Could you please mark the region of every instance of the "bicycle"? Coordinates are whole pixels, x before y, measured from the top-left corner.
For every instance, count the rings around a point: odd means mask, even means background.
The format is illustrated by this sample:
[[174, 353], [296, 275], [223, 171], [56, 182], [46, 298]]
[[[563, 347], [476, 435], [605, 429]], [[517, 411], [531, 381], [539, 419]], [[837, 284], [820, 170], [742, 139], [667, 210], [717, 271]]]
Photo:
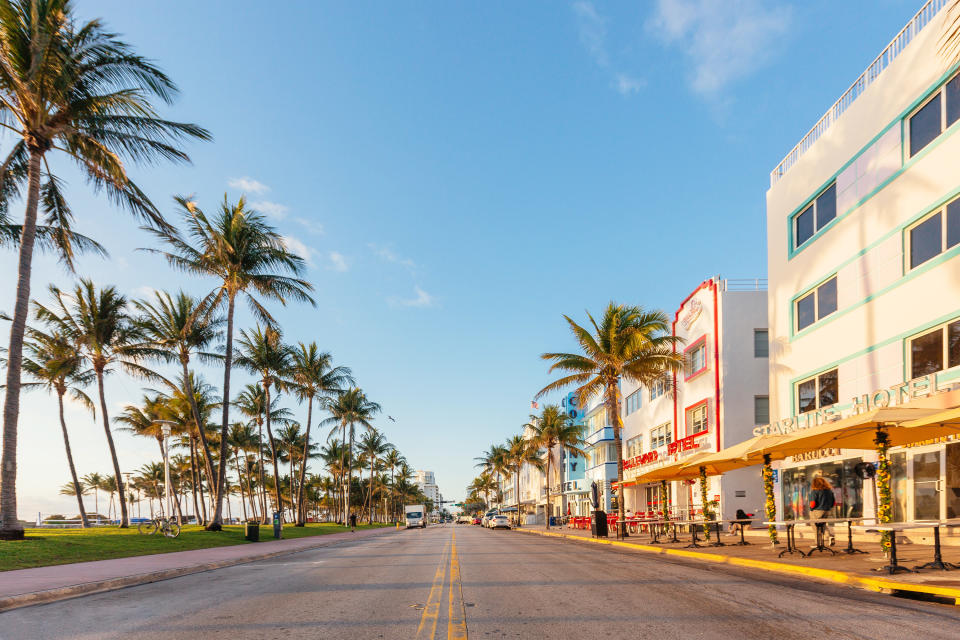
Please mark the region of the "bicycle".
[[142, 522], [138, 524], [138, 533], [142, 535], [151, 535], [160, 531], [165, 537], [172, 538], [177, 538], [180, 533], [180, 527], [174, 519], [159, 516], [150, 520]]

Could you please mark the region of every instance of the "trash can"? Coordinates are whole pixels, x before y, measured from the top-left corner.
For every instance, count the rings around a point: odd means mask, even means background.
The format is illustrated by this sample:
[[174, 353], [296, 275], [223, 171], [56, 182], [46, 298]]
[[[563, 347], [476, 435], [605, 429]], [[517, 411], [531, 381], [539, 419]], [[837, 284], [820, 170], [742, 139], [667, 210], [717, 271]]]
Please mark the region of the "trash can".
[[597, 510], [593, 512], [593, 519], [591, 525], [591, 530], [594, 536], [599, 537], [608, 537], [608, 524], [606, 514], [603, 510]]
[[244, 536], [246, 540], [250, 541], [255, 542], [259, 541], [259, 523], [254, 521], [249, 521], [245, 523], [244, 532]]
[[549, 522], [550, 526], [557, 526], [556, 517], [554, 516], [550, 516], [549, 518]]
[[273, 533], [275, 539], [280, 539], [282, 530], [281, 517], [281, 511], [273, 511]]

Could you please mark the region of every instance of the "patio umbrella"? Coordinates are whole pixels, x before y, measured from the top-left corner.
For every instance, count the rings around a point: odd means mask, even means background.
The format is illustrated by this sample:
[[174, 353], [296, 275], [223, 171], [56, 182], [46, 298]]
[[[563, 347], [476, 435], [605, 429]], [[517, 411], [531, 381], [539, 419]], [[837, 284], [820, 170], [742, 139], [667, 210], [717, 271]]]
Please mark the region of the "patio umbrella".
[[637, 476], [634, 480], [638, 483], [654, 482], [664, 480], [685, 480], [695, 478], [699, 476], [699, 471], [695, 463], [699, 460], [711, 455], [708, 453], [699, 453], [669, 464], [658, 467]]
[[[762, 464], [764, 460], [764, 452], [784, 441], [789, 436], [770, 434], [762, 434], [726, 448], [718, 452], [706, 454], [705, 456], [687, 461], [683, 468], [705, 467], [706, 475], [720, 475], [726, 472], [744, 467]], [[781, 459], [786, 456], [774, 452], [771, 459]]]

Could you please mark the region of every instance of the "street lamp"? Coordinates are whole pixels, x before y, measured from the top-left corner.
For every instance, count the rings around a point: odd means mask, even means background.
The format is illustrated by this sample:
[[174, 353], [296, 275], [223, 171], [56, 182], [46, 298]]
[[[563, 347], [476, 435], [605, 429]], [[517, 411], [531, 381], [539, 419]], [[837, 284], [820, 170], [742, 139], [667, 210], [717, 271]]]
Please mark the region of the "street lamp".
[[155, 423], [161, 425], [161, 429], [163, 438], [163, 449], [165, 482], [165, 516], [171, 519], [173, 510], [170, 500], [171, 496], [171, 485], [169, 459], [169, 439], [172, 430], [170, 426], [177, 423], [167, 420], [154, 420]]

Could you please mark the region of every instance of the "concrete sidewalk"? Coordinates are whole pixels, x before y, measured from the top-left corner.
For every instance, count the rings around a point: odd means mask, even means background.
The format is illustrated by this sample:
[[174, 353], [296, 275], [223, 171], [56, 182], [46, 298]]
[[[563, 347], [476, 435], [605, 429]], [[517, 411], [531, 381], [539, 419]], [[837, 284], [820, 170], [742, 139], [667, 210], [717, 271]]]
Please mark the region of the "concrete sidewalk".
[[[713, 546], [700, 535], [700, 548], [686, 548], [690, 541], [690, 533], [679, 534], [680, 542], [653, 544], [647, 532], [634, 534], [625, 539], [591, 537], [590, 531], [551, 526], [549, 533], [543, 525], [526, 525], [516, 531], [574, 540], [579, 542], [603, 544], [650, 553], [661, 554], [706, 562], [724, 564], [829, 581], [887, 593], [922, 594], [960, 605], [960, 572], [925, 569], [918, 572], [900, 573], [893, 576], [878, 570], [888, 563], [878, 542], [865, 542], [854, 539], [854, 547], [869, 553], [850, 555], [842, 552], [847, 546], [847, 531], [838, 528], [834, 555], [819, 552], [809, 557], [791, 554], [778, 558], [779, 552], [785, 549], [784, 534], [780, 534], [781, 544], [773, 548], [767, 539], [748, 536], [749, 546], [735, 546], [740, 538], [723, 533], [721, 540], [726, 546]], [[901, 566], [912, 568], [933, 560], [933, 548], [927, 545], [898, 543], [898, 561]], [[943, 561], [960, 562], [960, 551], [955, 547], [944, 547]], [[805, 551], [810, 549], [812, 541], [798, 539], [798, 546]]]
[[217, 569], [393, 532], [395, 528], [382, 528], [313, 536], [287, 540], [274, 540], [257, 543], [104, 560], [7, 571], [0, 573], [0, 612], [15, 608], [168, 579], [184, 575]]

